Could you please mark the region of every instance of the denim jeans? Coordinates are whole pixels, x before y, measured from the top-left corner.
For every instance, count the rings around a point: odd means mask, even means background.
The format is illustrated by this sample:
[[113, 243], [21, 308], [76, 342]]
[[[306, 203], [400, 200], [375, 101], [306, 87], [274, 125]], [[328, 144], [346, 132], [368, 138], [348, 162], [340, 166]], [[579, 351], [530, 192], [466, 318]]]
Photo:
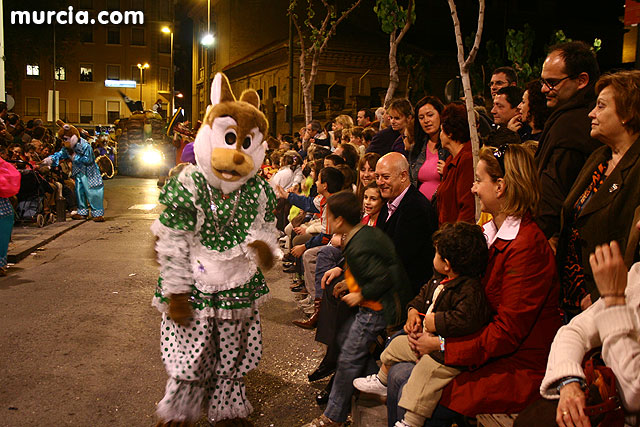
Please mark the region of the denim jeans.
[[[408, 380], [415, 365], [413, 362], [404, 362], [393, 365], [388, 372], [387, 383], [387, 404], [388, 426], [393, 427], [397, 421], [402, 420], [406, 410], [398, 405], [402, 392], [404, 386]], [[426, 420], [424, 427], [448, 427], [462, 415], [438, 404], [431, 418]]]
[[[315, 268], [315, 294], [316, 298], [323, 298], [323, 293], [324, 291], [321, 286], [321, 281], [325, 272], [337, 266], [342, 258], [342, 253], [340, 249], [332, 246], [326, 245], [328, 246], [323, 246], [319, 253], [318, 252]], [[340, 278], [335, 280], [341, 280]]]
[[377, 365], [368, 362], [372, 361], [369, 351], [370, 344], [374, 342], [379, 334], [385, 331], [386, 323], [382, 311], [375, 311], [365, 307], [361, 307], [349, 329], [341, 349], [334, 381], [324, 415], [336, 422], [345, 422], [350, 409], [351, 400], [354, 390], [353, 383], [354, 379], [377, 371]]

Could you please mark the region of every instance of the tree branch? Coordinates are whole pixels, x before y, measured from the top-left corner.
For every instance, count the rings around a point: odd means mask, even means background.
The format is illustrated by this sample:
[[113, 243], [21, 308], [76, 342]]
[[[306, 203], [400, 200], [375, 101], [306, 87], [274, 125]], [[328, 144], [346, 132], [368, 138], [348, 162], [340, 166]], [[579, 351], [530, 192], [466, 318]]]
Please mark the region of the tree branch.
[[413, 0], [410, 0], [407, 9], [407, 17], [405, 25], [398, 36], [397, 37], [395, 43], [399, 44], [411, 25], [411, 17], [413, 5]]
[[[325, 49], [329, 39], [335, 32], [337, 25], [344, 19], [360, 4], [362, 0], [357, 0], [347, 11], [343, 12], [341, 16], [334, 22], [329, 31], [325, 39], [323, 44], [320, 49], [321, 53]], [[327, 1], [323, 0], [324, 4]]]
[[468, 57], [464, 63], [464, 68], [468, 69], [475, 60], [475, 58], [479, 49], [483, 27], [485, 8], [485, 0], [479, 0], [479, 8], [478, 23], [473, 46], [469, 53]]

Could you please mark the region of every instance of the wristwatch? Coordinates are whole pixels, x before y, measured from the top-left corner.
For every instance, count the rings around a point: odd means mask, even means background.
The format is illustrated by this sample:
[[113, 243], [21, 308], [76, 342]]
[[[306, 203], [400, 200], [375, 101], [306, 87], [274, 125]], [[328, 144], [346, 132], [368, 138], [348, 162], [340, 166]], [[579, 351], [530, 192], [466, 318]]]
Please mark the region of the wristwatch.
[[582, 390], [586, 389], [586, 383], [584, 379], [577, 377], [566, 377], [562, 379], [561, 379], [558, 385], [557, 385], [556, 389], [559, 395], [561, 389], [565, 386], [571, 383], [576, 382], [578, 383]]

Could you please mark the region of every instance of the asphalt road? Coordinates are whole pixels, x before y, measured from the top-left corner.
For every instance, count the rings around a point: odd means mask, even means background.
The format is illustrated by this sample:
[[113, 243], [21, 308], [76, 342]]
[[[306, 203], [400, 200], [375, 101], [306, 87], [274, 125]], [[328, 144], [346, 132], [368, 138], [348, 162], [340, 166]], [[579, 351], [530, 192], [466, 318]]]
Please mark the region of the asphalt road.
[[[63, 235], [11, 268], [11, 275], [0, 280], [0, 426], [41, 426], [48, 425], [97, 426], [155, 426], [155, 405], [163, 396], [166, 375], [160, 358], [159, 343], [160, 315], [150, 304], [157, 277], [153, 240], [149, 227], [163, 208], [157, 204], [155, 180], [120, 177], [106, 182], [106, 223], [87, 222]], [[291, 321], [301, 316], [289, 287], [289, 277], [278, 267], [266, 274], [272, 297], [262, 306], [264, 349], [262, 363], [247, 377], [247, 392], [254, 407], [250, 420], [257, 426], [297, 426], [309, 421], [322, 412], [312, 399], [326, 383], [309, 384], [305, 376], [316, 367], [323, 354], [323, 346], [313, 341], [313, 331], [306, 331], [292, 325]], [[208, 425], [203, 419], [198, 426]]]

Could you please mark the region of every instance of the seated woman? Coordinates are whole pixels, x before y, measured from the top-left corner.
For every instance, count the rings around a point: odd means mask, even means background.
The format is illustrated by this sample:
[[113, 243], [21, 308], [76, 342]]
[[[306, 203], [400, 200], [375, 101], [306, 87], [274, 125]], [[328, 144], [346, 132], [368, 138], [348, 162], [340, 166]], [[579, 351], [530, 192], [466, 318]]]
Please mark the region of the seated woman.
[[614, 240], [622, 247], [626, 247], [627, 232], [631, 227], [635, 208], [640, 205], [640, 93], [637, 89], [640, 85], [640, 70], [618, 72], [602, 76], [596, 84], [598, 96], [596, 105], [589, 115], [592, 121], [591, 135], [605, 144], [593, 152], [578, 175], [563, 205], [562, 214], [562, 226], [558, 242], [557, 256], [561, 285], [561, 305], [568, 319], [586, 308], [600, 296], [594, 281], [587, 257], [594, 252], [596, 246]]
[[435, 194], [439, 224], [454, 223], [458, 221], [475, 222], [475, 199], [471, 191], [471, 187], [473, 183], [473, 159], [466, 108], [463, 104], [453, 103], [445, 108], [441, 116], [441, 132], [440, 137], [443, 147], [448, 150], [451, 154], [443, 165], [442, 181], [438, 187]]
[[[553, 342], [549, 356], [547, 369], [540, 391], [545, 400], [536, 403], [522, 413], [516, 422], [518, 426], [541, 425], [541, 421], [549, 425], [555, 421], [560, 427], [591, 425], [585, 413], [585, 395], [584, 388], [585, 374], [582, 368], [582, 360], [588, 350], [602, 346], [602, 359], [615, 375], [626, 417], [626, 425], [636, 425], [640, 417], [640, 314], [640, 263], [635, 263], [627, 274], [627, 269], [617, 242], [596, 247], [589, 260], [594, 279], [601, 296], [590, 308], [577, 316], [567, 325], [559, 330]], [[634, 226], [640, 231], [640, 219]], [[632, 249], [638, 250], [637, 242]]]
[[[479, 198], [482, 210], [491, 214], [494, 219], [483, 226], [489, 249], [489, 263], [482, 282], [488, 302], [495, 314], [488, 324], [475, 333], [464, 337], [447, 339], [442, 347], [438, 337], [423, 333], [418, 339], [410, 339], [419, 355], [423, 355], [443, 348], [445, 364], [476, 367], [460, 374], [444, 388], [442, 397], [432, 416], [425, 425], [430, 426], [448, 425], [461, 415], [474, 416], [480, 413], [514, 413], [522, 409], [538, 396], [538, 389], [544, 375], [546, 359], [554, 334], [561, 325], [558, 298], [559, 287], [553, 254], [543, 233], [533, 220], [540, 197], [540, 185], [533, 157], [527, 149], [517, 145], [510, 145], [496, 151], [486, 148], [481, 151], [473, 191]], [[403, 418], [404, 410], [398, 407], [400, 392], [410, 375], [414, 364], [400, 363], [390, 368], [388, 378], [388, 418], [390, 427]]]
[[358, 164], [358, 175], [356, 191], [356, 195], [361, 202], [363, 201], [364, 191], [366, 186], [375, 181], [375, 171], [376, 165], [381, 156], [377, 153], [366, 153], [360, 160]]

